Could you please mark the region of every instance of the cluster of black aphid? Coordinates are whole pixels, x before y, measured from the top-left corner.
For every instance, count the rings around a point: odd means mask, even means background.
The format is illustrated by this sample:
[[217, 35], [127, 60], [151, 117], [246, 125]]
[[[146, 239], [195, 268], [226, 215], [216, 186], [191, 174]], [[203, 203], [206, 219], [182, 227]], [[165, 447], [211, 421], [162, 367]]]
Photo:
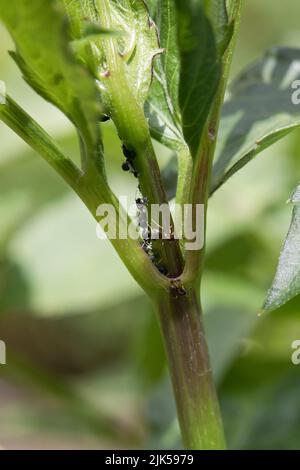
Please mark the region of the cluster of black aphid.
[[136, 154], [135, 150], [127, 148], [123, 143], [122, 149], [125, 157], [127, 161], [123, 162], [122, 167], [123, 171], [129, 172], [133, 174], [137, 179], [139, 175], [134, 166], [134, 160], [136, 156]]
[[[136, 198], [136, 204], [138, 208], [140, 214], [139, 216], [140, 220], [139, 224], [142, 229], [142, 233], [141, 233], [143, 241], [142, 240], [141, 246], [144, 251], [148, 256], [152, 263], [156, 266], [160, 273], [166, 276], [168, 273], [168, 269], [160, 263], [155, 252], [154, 253], [153, 246], [151, 236], [151, 228], [149, 228], [147, 211], [148, 201], [147, 197], [142, 196]], [[133, 174], [136, 178], [140, 177], [135, 167], [134, 162], [136, 156], [136, 152], [134, 149], [128, 148], [124, 143], [121, 148], [126, 159], [122, 166], [122, 170]], [[141, 190], [140, 186], [138, 186], [138, 190]]]
[[[143, 240], [141, 246], [144, 251], [148, 256], [152, 263], [156, 266], [160, 273], [166, 276], [169, 273], [166, 267], [160, 264], [156, 254], [153, 249], [153, 245], [151, 237], [151, 229], [148, 224], [148, 217], [147, 210], [145, 211], [147, 207], [148, 203], [148, 197], [137, 197], [136, 200], [136, 204], [139, 210], [140, 214], [140, 226], [142, 226], [142, 236]], [[141, 215], [144, 211], [146, 218], [141, 217]], [[141, 225], [141, 218], [145, 219]]]

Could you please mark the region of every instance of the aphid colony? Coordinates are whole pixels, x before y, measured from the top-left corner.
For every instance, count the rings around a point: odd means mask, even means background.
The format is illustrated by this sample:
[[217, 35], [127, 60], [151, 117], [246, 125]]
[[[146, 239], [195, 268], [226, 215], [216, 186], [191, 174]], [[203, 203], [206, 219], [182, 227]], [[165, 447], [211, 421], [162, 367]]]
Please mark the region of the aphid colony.
[[124, 156], [126, 157], [126, 161], [124, 163], [123, 161], [122, 167], [123, 171], [127, 171], [131, 173], [137, 178], [139, 176], [137, 171], [135, 170], [134, 165], [134, 160], [136, 156], [136, 152], [133, 150], [129, 149], [123, 144], [122, 148]]
[[[152, 235], [152, 230], [149, 225], [148, 218], [148, 198], [141, 195], [140, 197], [136, 197], [135, 201], [139, 212], [138, 216], [139, 218], [139, 226], [141, 229], [141, 233], [143, 240], [141, 244], [142, 248], [149, 258], [155, 265], [161, 274], [166, 275], [169, 273], [166, 267], [160, 264], [156, 254], [153, 249], [153, 245], [151, 237]], [[126, 159], [122, 166], [123, 171], [132, 173], [137, 179], [139, 175], [135, 168], [134, 164], [134, 160], [136, 156], [135, 150], [127, 148], [123, 143], [122, 149], [124, 155]], [[137, 189], [140, 193], [140, 184]]]

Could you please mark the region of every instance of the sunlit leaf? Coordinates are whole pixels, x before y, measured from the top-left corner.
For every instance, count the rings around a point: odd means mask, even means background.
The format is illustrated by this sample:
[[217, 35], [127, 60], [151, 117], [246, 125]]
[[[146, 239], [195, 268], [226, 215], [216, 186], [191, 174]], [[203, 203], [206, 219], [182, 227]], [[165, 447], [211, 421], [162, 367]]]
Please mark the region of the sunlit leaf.
[[156, 18], [162, 47], [164, 51], [161, 58], [155, 62], [154, 79], [146, 109], [150, 116], [150, 123], [153, 137], [172, 148], [178, 147], [183, 141], [183, 136], [194, 157], [198, 150], [203, 129], [208, 116], [219, 81], [220, 71], [215, 34], [204, 9], [204, 0], [168, 0], [159, 2]]
[[218, 86], [221, 70], [218, 57], [214, 34], [210, 23], [203, 9], [203, 2], [200, 0], [196, 1], [176, 0], [178, 28], [178, 40], [181, 62], [179, 92], [179, 101], [182, 117], [183, 134], [193, 156], [197, 155], [203, 130]]
[[153, 82], [151, 86], [150, 95], [146, 105], [146, 112], [149, 118], [150, 129], [153, 137], [170, 148], [177, 148], [184, 140], [181, 127], [181, 116], [179, 104], [179, 81], [180, 67], [179, 63], [180, 57], [178, 46], [176, 6], [174, 0], [158, 0], [155, 20], [159, 33], [160, 41], [160, 45], [164, 52], [154, 60]]
[[225, 51], [228, 44], [230, 40], [233, 30], [233, 25], [229, 23], [229, 21], [226, 4], [226, 0], [203, 0], [205, 1], [204, 5], [206, 13], [211, 21], [214, 31], [217, 45], [218, 49], [221, 54]]
[[[72, 31], [73, 36], [77, 39], [81, 38], [84, 34], [84, 23], [88, 21], [91, 23], [97, 24], [97, 12], [94, 0], [63, 0], [66, 10], [69, 16], [71, 25]], [[97, 26], [100, 27], [100, 25]]]
[[[149, 17], [149, 13], [143, 0], [113, 0], [109, 2], [99, 0], [94, 2], [96, 9], [96, 16], [97, 20], [103, 23], [109, 29], [120, 33], [109, 40], [100, 39], [92, 41], [93, 56], [94, 64], [94, 73], [98, 79], [101, 92], [108, 107], [110, 100], [107, 88], [111, 71], [109, 69], [111, 46], [115, 49], [120, 68], [124, 71], [126, 81], [137, 101], [143, 107], [147, 97], [152, 78], [152, 63], [155, 56], [160, 53], [157, 34], [155, 26]], [[105, 23], [102, 22], [105, 17]]]
[[234, 82], [229, 90], [229, 96], [223, 110], [214, 166], [211, 191], [213, 192], [230, 177], [258, 154], [275, 142], [285, 136], [300, 125], [300, 106], [292, 103], [292, 83], [300, 77], [300, 50], [289, 48], [275, 48], [268, 51], [263, 58], [245, 70]]
[[71, 37], [69, 25], [61, 2], [57, 0], [13, 0], [8, 3], [4, 0], [0, 0], [0, 16], [14, 40], [17, 50], [11, 54], [21, 70], [25, 79], [31, 87], [46, 99], [62, 110], [77, 127], [85, 137], [92, 138], [95, 143], [99, 138], [96, 124], [100, 114], [99, 95], [95, 81], [84, 66], [76, 61], [69, 44]]
[[282, 249], [275, 277], [271, 287], [269, 290], [263, 309], [266, 311], [271, 311], [278, 308], [300, 293], [300, 203], [300, 186], [299, 184], [290, 201], [294, 204], [292, 219], [288, 234]]

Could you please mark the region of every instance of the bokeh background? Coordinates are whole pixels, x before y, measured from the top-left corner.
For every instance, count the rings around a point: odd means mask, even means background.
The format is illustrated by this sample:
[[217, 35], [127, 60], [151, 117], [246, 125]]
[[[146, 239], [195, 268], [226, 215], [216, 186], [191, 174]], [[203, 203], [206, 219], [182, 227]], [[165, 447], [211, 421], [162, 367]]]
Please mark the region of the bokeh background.
[[[0, 338], [7, 343], [7, 365], [0, 366], [0, 446], [8, 449], [147, 448], [177, 447], [180, 441], [163, 349], [154, 315], [142, 292], [130, 277], [109, 244], [96, 238], [94, 222], [82, 204], [46, 163], [0, 122]], [[300, 449], [300, 367], [291, 364], [291, 343], [300, 337], [300, 297], [275, 312], [261, 317], [257, 315], [274, 274], [279, 252], [289, 225], [292, 208], [285, 203], [300, 177], [300, 134], [296, 132], [263, 153], [230, 180], [210, 201], [207, 262], [203, 288], [203, 300], [207, 333], [229, 446], [234, 449]], [[261, 56], [266, 48], [276, 45], [300, 46], [300, 0], [247, 0], [232, 72], [233, 77], [247, 64]], [[77, 142], [73, 129], [63, 116], [29, 89], [6, 51], [13, 46], [6, 32], [0, 26], [0, 79], [5, 81], [9, 93], [55, 137], [70, 156], [78, 158]], [[103, 127], [112, 184], [118, 193], [134, 193], [132, 182], [121, 175], [120, 167], [121, 157], [119, 142], [110, 124]]]

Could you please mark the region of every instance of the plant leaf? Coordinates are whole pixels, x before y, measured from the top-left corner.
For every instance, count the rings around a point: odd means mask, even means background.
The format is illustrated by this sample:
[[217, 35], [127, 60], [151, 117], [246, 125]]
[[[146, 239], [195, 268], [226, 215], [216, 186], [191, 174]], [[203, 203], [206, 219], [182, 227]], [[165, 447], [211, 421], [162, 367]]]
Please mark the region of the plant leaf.
[[[121, 33], [113, 38], [118, 51], [119, 57], [122, 58], [127, 82], [136, 97], [139, 104], [143, 107], [148, 94], [152, 78], [152, 65], [154, 56], [160, 53], [156, 28], [150, 19], [148, 10], [145, 4], [142, 0], [112, 0], [108, 3], [99, 0], [95, 3], [99, 22], [104, 17], [109, 19], [109, 29]], [[106, 41], [101, 39], [93, 41], [94, 61], [94, 72], [99, 80], [101, 92], [105, 98], [107, 82], [106, 77], [110, 72], [107, 68], [106, 52], [107, 45]], [[109, 96], [103, 101], [110, 103]]]
[[22, 72], [25, 80], [39, 94], [62, 110], [85, 136], [90, 135], [96, 143], [99, 137], [96, 123], [100, 115], [99, 93], [95, 81], [84, 66], [76, 61], [69, 44], [71, 37], [69, 25], [60, 1], [54, 0], [13, 0], [8, 3], [4, 0], [0, 0], [0, 16], [15, 42], [16, 46], [16, 52], [11, 53]]
[[174, 154], [172, 154], [169, 160], [165, 166], [163, 168], [161, 172], [161, 176], [168, 200], [170, 200], [174, 198], [176, 194], [176, 189], [178, 177], [178, 163], [177, 156], [174, 152]]
[[229, 19], [227, 13], [226, 0], [205, 0], [204, 4], [207, 15], [211, 21], [214, 31], [217, 45], [219, 51], [221, 55], [225, 52], [231, 38], [233, 31], [233, 23], [229, 23]]
[[84, 24], [87, 20], [91, 23], [96, 23], [98, 18], [97, 12], [94, 0], [76, 0], [78, 1], [70, 0], [63, 0], [64, 4], [70, 20], [71, 27], [72, 33], [74, 38], [79, 39], [84, 35]]
[[[155, 61], [154, 78], [146, 110], [150, 117], [150, 126], [153, 137], [173, 149], [183, 144], [183, 136], [190, 149], [193, 156], [197, 153], [203, 129], [219, 82], [220, 68], [213, 29], [205, 13], [203, 0], [161, 0], [158, 4], [156, 19], [160, 36], [161, 45], [165, 51], [160, 59]], [[180, 69], [177, 67], [180, 62]]]
[[155, 20], [159, 31], [160, 41], [160, 45], [164, 52], [158, 56], [154, 62], [153, 80], [150, 91], [145, 110], [149, 120], [150, 129], [152, 137], [170, 148], [175, 149], [184, 141], [181, 126], [181, 116], [179, 104], [179, 77], [180, 71], [179, 67], [180, 59], [178, 46], [176, 21], [177, 22], [176, 8], [174, 0], [158, 0]]
[[191, 0], [176, 0], [178, 28], [178, 41], [181, 61], [181, 65], [179, 87], [179, 101], [182, 117], [183, 134], [193, 157], [198, 153], [201, 137], [219, 82], [221, 71], [220, 61], [218, 57], [214, 34], [209, 21], [204, 12], [202, 0], [193, 1]]
[[262, 151], [300, 125], [300, 108], [292, 103], [292, 82], [300, 77], [300, 49], [286, 48], [273, 48], [267, 52], [263, 58], [245, 70], [234, 82], [230, 88], [230, 96], [223, 109], [212, 180], [211, 193], [219, 187], [231, 176]]
[[271, 287], [268, 292], [266, 300], [263, 307], [263, 311], [271, 311], [278, 308], [300, 293], [300, 203], [300, 183], [294, 193], [290, 201], [294, 204], [292, 219], [288, 234], [281, 252], [276, 274]]

